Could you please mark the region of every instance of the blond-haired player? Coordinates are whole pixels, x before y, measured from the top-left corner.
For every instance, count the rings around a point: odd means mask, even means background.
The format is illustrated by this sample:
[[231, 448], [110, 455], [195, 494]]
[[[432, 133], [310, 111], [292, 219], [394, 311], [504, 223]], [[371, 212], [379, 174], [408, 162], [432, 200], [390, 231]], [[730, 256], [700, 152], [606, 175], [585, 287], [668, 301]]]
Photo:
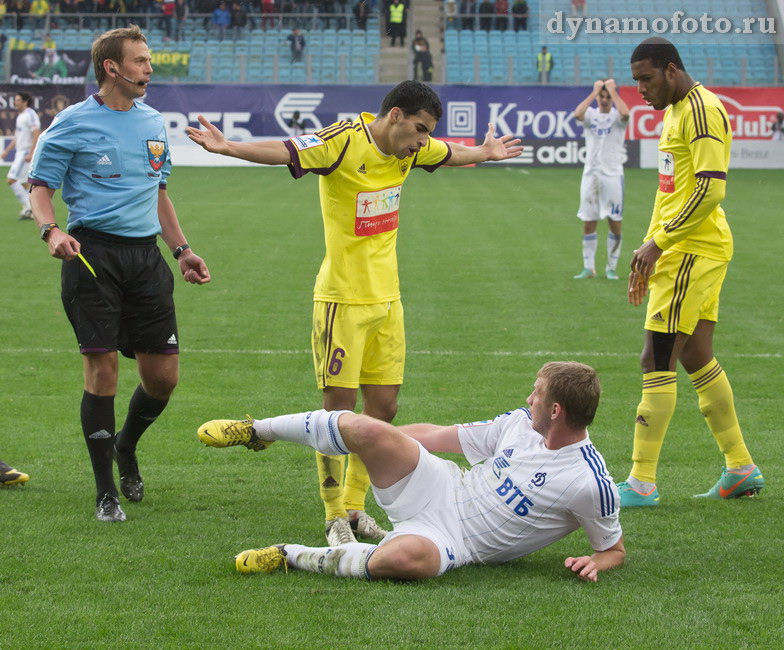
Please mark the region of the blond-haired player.
[[[329, 411], [355, 409], [358, 389], [362, 390], [364, 414], [390, 423], [397, 413], [397, 397], [404, 373], [405, 337], [397, 267], [396, 247], [402, 186], [413, 167], [432, 172], [442, 165], [457, 166], [519, 156], [519, 141], [509, 136], [495, 138], [491, 126], [482, 145], [471, 147], [439, 141], [430, 136], [442, 114], [440, 98], [428, 85], [415, 81], [402, 81], [385, 96], [378, 114], [362, 113], [355, 121], [340, 121], [310, 134], [295, 136], [288, 140], [247, 143], [228, 142], [220, 131], [202, 116], [198, 117], [205, 130], [188, 128], [189, 137], [209, 151], [264, 164], [287, 164], [294, 179], [311, 172], [318, 175], [326, 251], [314, 290], [312, 350], [318, 387], [323, 390], [323, 407]], [[333, 545], [355, 541], [354, 533], [376, 540], [386, 535], [365, 511], [365, 498], [370, 482], [362, 461], [353, 453], [344, 472], [345, 456], [319, 455], [317, 461], [322, 499], [325, 503], [327, 540]]]
[[[282, 566], [343, 577], [371, 579], [427, 579], [467, 564], [499, 564], [530, 554], [582, 528], [595, 553], [565, 559], [564, 566], [584, 581], [597, 581], [599, 572], [621, 566], [625, 560], [617, 489], [587, 431], [598, 408], [601, 387], [595, 371], [587, 365], [571, 362], [550, 362], [540, 369], [526, 405], [485, 421], [447, 426], [422, 423], [400, 427], [349, 412], [314, 411], [253, 420], [213, 420], [201, 426], [197, 434], [202, 442], [215, 448], [242, 445], [261, 451], [277, 440], [299, 443], [327, 453], [357, 453], [367, 465], [377, 502], [384, 508], [395, 528], [379, 545], [353, 543], [316, 548], [291, 543], [243, 551], [235, 557], [235, 568], [242, 573], [269, 573]], [[462, 454], [473, 466], [467, 470], [430, 452]]]

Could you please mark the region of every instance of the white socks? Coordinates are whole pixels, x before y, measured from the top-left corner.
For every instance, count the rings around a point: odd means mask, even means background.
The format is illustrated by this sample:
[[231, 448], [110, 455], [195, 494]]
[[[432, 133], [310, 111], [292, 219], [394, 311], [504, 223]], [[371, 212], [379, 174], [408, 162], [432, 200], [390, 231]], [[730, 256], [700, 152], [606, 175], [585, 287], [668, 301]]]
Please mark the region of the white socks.
[[24, 209], [30, 209], [29, 193], [20, 182], [17, 181], [9, 186], [11, 190], [14, 194]]
[[593, 234], [583, 236], [582, 244], [583, 258], [583, 269], [595, 270], [595, 258], [597, 247], [597, 233], [591, 233]]
[[339, 416], [352, 411], [328, 411], [320, 408], [320, 410], [280, 416], [253, 421], [253, 428], [257, 436], [263, 440], [283, 440], [308, 446], [326, 455], [346, 455], [350, 453], [343, 440], [338, 427]]
[[339, 546], [316, 548], [295, 544], [286, 544], [284, 549], [289, 565], [296, 569], [342, 577], [350, 577], [364, 579], [372, 579], [366, 567], [370, 557], [377, 547], [376, 545], [360, 543], [352, 543]]
[[615, 271], [617, 266], [621, 251], [622, 236], [619, 234], [617, 235], [611, 232], [608, 232], [607, 241], [607, 269], [610, 270]]

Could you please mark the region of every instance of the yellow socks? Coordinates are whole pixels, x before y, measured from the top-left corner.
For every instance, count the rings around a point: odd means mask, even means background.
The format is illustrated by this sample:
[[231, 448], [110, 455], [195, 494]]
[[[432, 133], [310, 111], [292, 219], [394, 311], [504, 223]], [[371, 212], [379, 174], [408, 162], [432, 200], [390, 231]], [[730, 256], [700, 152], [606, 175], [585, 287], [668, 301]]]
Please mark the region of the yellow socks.
[[329, 456], [316, 452], [320, 491], [320, 494], [325, 507], [325, 519], [329, 521], [339, 517], [347, 517], [346, 509], [344, 505], [343, 480], [345, 461], [345, 456]]
[[642, 399], [637, 409], [632, 460], [633, 464], [630, 475], [640, 481], [648, 483], [655, 483], [659, 456], [669, 423], [675, 408], [677, 396], [677, 372], [652, 372], [643, 374]]
[[370, 480], [364, 464], [357, 454], [351, 453], [348, 457], [348, 463], [345, 478], [345, 485], [343, 495], [343, 500], [344, 506], [347, 511], [356, 510], [365, 510], [365, 498], [370, 485]]
[[689, 376], [698, 395], [700, 409], [719, 447], [724, 454], [727, 468], [730, 469], [753, 465], [752, 459], [746, 447], [736, 414], [732, 389], [725, 372], [714, 357], [704, 368]]

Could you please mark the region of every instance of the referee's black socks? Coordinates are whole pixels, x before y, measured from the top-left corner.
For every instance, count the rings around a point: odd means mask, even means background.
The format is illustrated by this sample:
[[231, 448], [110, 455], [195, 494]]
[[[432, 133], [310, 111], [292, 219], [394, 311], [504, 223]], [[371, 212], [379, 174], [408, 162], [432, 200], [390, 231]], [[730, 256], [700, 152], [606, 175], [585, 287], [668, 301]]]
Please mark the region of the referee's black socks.
[[117, 435], [115, 443], [118, 452], [122, 454], [134, 453], [139, 440], [148, 427], [152, 424], [163, 411], [168, 403], [168, 400], [159, 400], [152, 397], [144, 391], [143, 387], [139, 383], [129, 403], [128, 414], [121, 430]]
[[114, 396], [100, 396], [84, 391], [81, 406], [81, 421], [84, 435], [93, 468], [99, 499], [103, 494], [108, 493], [116, 497], [118, 493], [114, 483], [113, 466], [113, 452], [115, 425]]

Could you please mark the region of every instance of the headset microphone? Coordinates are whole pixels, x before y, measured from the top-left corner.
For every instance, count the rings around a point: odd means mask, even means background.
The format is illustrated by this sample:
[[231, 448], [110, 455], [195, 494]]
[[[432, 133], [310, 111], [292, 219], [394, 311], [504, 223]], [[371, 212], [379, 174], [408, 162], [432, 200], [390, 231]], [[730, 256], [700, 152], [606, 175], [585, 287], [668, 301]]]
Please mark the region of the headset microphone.
[[120, 74], [113, 68], [110, 70], [116, 75], [124, 80], [129, 83], [140, 86], [146, 86], [148, 82], [142, 81], [135, 81]]

